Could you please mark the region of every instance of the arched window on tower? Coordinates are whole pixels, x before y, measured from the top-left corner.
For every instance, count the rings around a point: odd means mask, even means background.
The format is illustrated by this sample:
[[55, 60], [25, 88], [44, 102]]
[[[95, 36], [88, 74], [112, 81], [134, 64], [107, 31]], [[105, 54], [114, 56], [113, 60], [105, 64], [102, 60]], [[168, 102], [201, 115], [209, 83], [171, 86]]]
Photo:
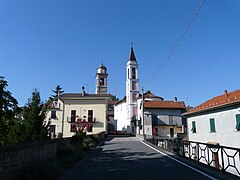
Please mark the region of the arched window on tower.
[[128, 80], [129, 78], [129, 67], [128, 69]]
[[104, 78], [101, 78], [99, 81], [99, 85], [104, 85]]
[[136, 79], [136, 69], [134, 68], [132, 68], [132, 79]]

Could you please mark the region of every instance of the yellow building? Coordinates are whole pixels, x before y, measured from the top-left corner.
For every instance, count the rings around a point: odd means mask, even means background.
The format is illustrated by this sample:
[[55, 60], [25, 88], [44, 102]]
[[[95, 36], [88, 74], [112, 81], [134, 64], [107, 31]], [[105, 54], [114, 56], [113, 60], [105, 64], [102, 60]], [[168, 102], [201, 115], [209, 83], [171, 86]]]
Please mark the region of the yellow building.
[[96, 134], [105, 131], [107, 134], [108, 126], [108, 118], [107, 120], [108, 112], [108, 103], [114, 96], [107, 94], [97, 94], [75, 93], [65, 93], [61, 95], [57, 101], [53, 101], [52, 105], [49, 106], [47, 115], [47, 119], [51, 121], [50, 129], [52, 137], [57, 137], [63, 135], [63, 137], [70, 137], [74, 134], [76, 130], [83, 130], [87, 132], [87, 135]]
[[102, 64], [97, 68], [96, 79], [96, 94], [86, 94], [83, 86], [81, 93], [64, 93], [58, 96], [56, 100], [51, 102], [48, 106], [46, 120], [50, 122], [50, 132], [52, 138], [63, 137], [70, 137], [74, 135], [76, 131], [80, 130], [82, 131], [86, 131], [87, 135], [97, 134], [104, 131], [106, 134], [108, 131], [108, 123], [109, 117], [112, 113], [109, 105], [115, 97], [111, 94], [107, 94], [107, 68]]

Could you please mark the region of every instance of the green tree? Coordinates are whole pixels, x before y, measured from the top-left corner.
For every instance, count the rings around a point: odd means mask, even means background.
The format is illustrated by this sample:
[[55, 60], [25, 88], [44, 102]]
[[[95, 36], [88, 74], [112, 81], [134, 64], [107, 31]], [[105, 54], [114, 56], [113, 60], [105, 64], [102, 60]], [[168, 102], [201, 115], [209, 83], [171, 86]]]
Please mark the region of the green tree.
[[14, 122], [14, 117], [17, 110], [18, 109], [17, 105], [18, 103], [16, 99], [12, 96], [11, 92], [6, 89], [8, 85], [7, 81], [3, 78], [5, 77], [0, 76], [0, 145], [8, 144], [8, 134], [12, 127], [12, 125]]
[[51, 101], [52, 100], [56, 98], [64, 92], [60, 86], [61, 85], [57, 85], [55, 89], [56, 90], [52, 90], [55, 94], [50, 97]]
[[32, 93], [32, 96], [28, 101], [25, 107], [24, 106], [23, 114], [24, 126], [25, 130], [24, 134], [24, 138], [26, 142], [44, 140], [49, 139], [48, 133], [49, 129], [49, 122], [48, 125], [45, 121], [46, 113], [46, 108], [41, 100], [40, 93], [40, 92], [35, 89]]

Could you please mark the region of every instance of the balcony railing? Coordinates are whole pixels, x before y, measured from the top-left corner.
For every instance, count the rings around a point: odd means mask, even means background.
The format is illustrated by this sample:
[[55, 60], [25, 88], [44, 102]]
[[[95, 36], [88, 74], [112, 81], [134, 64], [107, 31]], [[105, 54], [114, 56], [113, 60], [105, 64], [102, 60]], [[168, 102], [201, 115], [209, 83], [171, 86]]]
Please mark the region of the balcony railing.
[[52, 101], [48, 106], [49, 109], [56, 109], [60, 108], [60, 103], [57, 101]]
[[198, 163], [202, 163], [215, 168], [224, 172], [227, 172], [235, 175], [240, 177], [240, 148], [236, 148], [232, 147], [222, 146], [215, 144], [204, 143], [198, 142], [181, 140], [177, 139], [167, 139], [155, 136], [149, 136], [149, 134], [146, 138], [147, 141], [157, 146], [166, 150], [185, 157], [198, 162]]

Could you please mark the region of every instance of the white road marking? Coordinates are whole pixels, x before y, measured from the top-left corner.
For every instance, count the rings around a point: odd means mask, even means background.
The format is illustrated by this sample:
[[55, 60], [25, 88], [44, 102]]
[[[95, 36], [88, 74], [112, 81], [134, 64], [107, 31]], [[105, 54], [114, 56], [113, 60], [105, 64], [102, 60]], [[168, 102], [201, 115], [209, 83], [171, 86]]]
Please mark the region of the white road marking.
[[163, 155], [166, 156], [171, 159], [189, 168], [207, 177], [213, 180], [217, 180], [217, 179], [199, 170], [187, 164], [185, 164], [185, 163], [178, 160], [162, 152], [147, 144], [141, 140], [140, 142], [154, 150]]

